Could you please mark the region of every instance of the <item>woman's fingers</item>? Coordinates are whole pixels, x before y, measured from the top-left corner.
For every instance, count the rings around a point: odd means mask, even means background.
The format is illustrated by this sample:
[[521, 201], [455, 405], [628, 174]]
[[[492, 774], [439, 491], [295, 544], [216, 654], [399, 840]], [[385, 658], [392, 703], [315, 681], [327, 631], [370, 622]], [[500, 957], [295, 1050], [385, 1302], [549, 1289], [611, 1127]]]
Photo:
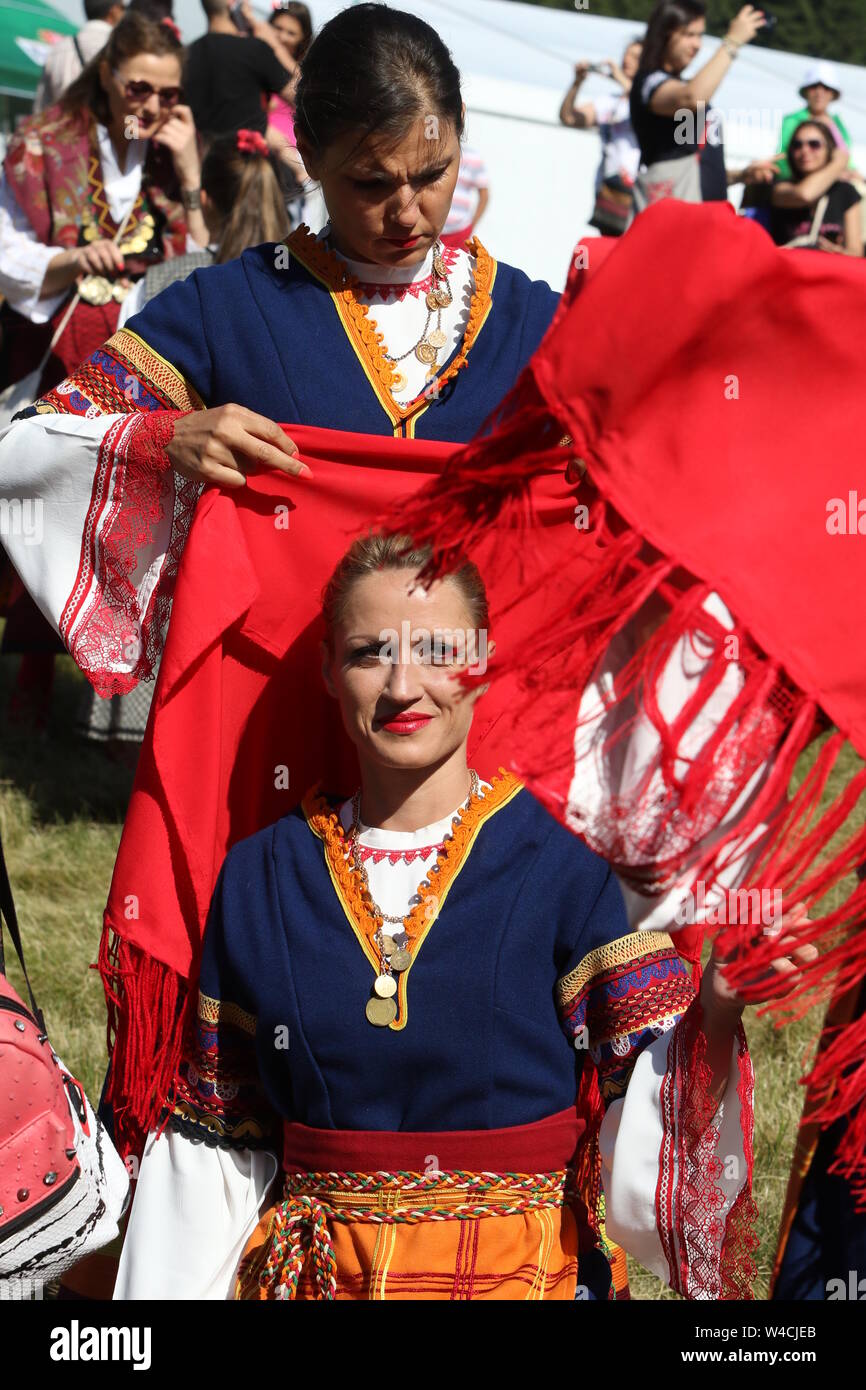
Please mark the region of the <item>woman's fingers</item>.
[[[791, 939], [780, 943], [784, 954], [774, 958], [771, 964], [774, 969], [779, 969], [780, 973], [789, 973], [809, 964], [819, 957], [819, 952], [814, 943], [806, 943], [796, 946]], [[788, 949], [784, 950], [787, 944]]]
[[243, 487], [248, 473], [258, 467], [279, 469], [294, 476], [311, 476], [311, 469], [297, 458], [297, 447], [273, 421], [235, 403], [200, 413], [194, 413], [178, 420], [168, 452], [172, 466], [184, 476], [226, 487]]
[[244, 461], [249, 460], [259, 467], [274, 467], [295, 476], [312, 476], [312, 470], [297, 458], [297, 446], [286, 435], [277, 423], [242, 407], [232, 407], [225, 420], [225, 433], [222, 438], [235, 455], [241, 455], [237, 462], [242, 466]]
[[101, 239], [89, 244], [85, 249], [83, 260], [84, 265], [89, 271], [97, 273], [104, 271], [111, 273], [125, 268], [124, 258], [117, 246], [113, 241], [106, 239]]

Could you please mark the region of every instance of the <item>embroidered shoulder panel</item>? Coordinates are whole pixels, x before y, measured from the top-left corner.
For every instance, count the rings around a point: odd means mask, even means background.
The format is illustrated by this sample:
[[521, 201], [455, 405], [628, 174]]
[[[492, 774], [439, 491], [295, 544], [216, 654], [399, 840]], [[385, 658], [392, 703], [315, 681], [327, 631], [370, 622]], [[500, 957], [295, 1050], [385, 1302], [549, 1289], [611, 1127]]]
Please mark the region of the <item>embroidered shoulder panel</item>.
[[685, 1011], [694, 996], [694, 988], [670, 937], [666, 933], [639, 931], [594, 949], [556, 986], [557, 1004], [563, 1031], [576, 1048], [587, 1048], [598, 1071], [599, 1088], [605, 1103], [624, 1094], [637, 1054], [657, 1037], [668, 1031]]
[[171, 409], [185, 411], [204, 409], [204, 403], [180, 372], [129, 329], [121, 329], [93, 354], [69, 377], [35, 403], [26, 414], [72, 414], [92, 418], [108, 414], [123, 414]]
[[171, 1121], [172, 1128], [214, 1147], [249, 1148], [275, 1147], [278, 1122], [265, 1097], [259, 1077], [255, 1045], [256, 1018], [234, 1002], [218, 1000], [200, 993], [196, 1020], [185, 1049], [176, 1079]]

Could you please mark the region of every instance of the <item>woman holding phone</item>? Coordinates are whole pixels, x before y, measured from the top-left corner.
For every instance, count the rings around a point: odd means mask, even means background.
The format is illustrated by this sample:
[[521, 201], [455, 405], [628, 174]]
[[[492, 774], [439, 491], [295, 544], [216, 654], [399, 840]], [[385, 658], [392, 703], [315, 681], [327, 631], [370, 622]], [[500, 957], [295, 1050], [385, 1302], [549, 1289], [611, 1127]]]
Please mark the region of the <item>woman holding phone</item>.
[[635, 185], [635, 209], [637, 213], [661, 198], [671, 197], [690, 202], [725, 200], [729, 182], [741, 181], [742, 175], [726, 175], [721, 125], [709, 103], [744, 45], [750, 42], [765, 24], [764, 12], [746, 3], [729, 25], [726, 35], [712, 57], [687, 80], [681, 75], [697, 59], [706, 29], [706, 8], [704, 0], [659, 0], [649, 19], [639, 67], [630, 94], [631, 118], [640, 147], [643, 167]]

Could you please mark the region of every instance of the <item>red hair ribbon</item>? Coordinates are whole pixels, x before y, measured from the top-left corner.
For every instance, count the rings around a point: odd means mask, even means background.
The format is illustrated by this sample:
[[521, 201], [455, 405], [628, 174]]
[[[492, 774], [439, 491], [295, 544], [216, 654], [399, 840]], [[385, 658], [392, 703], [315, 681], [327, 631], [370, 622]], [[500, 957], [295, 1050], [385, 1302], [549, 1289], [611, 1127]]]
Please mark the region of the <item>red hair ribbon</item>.
[[267, 158], [269, 152], [268, 146], [264, 137], [258, 132], [247, 129], [239, 129], [237, 133], [237, 147], [240, 152], [244, 153], [257, 154]]
[[181, 33], [177, 25], [170, 16], [166, 16], [159, 22], [170, 30], [178, 44], [182, 43]]

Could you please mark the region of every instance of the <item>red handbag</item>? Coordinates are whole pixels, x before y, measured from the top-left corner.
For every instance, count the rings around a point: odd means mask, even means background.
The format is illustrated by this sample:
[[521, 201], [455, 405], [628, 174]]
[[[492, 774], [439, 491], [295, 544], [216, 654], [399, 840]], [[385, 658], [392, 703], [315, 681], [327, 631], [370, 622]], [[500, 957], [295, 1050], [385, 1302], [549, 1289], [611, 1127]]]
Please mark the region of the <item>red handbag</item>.
[[[129, 1185], [126, 1170], [80, 1086], [53, 1051], [26, 970], [18, 924], [2, 847], [0, 843], [0, 1140], [0, 1288], [13, 1282], [39, 1285], [60, 1275], [82, 1257], [110, 1241], [117, 1232]], [[31, 1005], [27, 1007], [6, 978], [3, 942], [3, 918], [19, 960]]]

